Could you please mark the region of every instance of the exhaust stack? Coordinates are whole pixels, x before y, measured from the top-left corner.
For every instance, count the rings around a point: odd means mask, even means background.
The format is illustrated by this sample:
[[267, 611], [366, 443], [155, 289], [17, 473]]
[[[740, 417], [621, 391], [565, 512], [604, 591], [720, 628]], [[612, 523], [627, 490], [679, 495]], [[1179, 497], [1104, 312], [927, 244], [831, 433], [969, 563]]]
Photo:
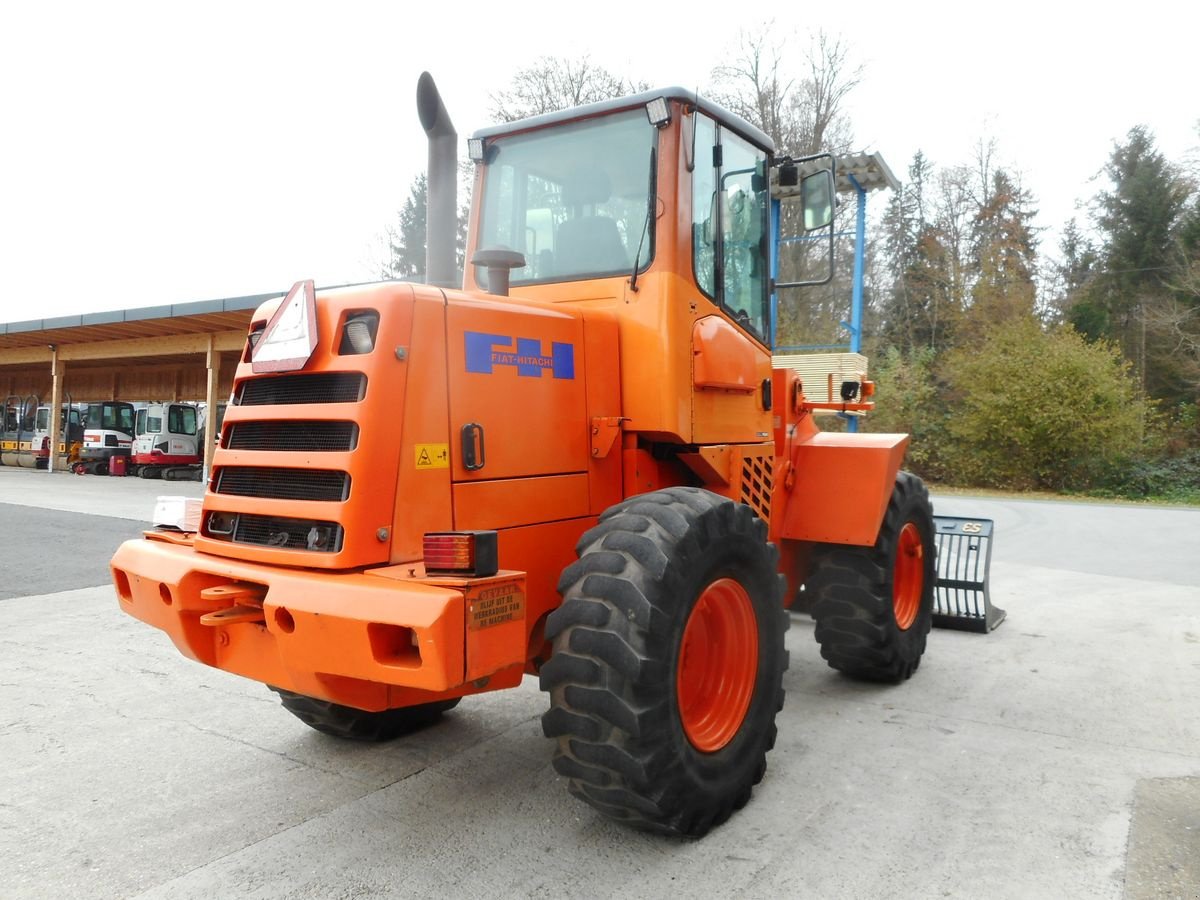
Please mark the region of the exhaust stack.
[[417, 93], [418, 114], [428, 139], [426, 265], [426, 282], [441, 287], [458, 287], [455, 251], [457, 223], [456, 196], [457, 168], [457, 135], [431, 75], [424, 71], [418, 80]]

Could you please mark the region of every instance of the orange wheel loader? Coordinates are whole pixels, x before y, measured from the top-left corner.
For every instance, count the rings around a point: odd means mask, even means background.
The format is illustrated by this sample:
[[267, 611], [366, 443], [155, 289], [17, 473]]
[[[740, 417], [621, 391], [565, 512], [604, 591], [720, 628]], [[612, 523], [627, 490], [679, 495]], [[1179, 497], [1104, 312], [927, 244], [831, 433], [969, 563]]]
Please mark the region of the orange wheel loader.
[[[418, 83], [418, 113], [430, 140], [427, 284], [383, 283], [321, 291], [305, 280], [253, 315], [195, 533], [152, 531], [120, 547], [111, 563], [121, 609], [165, 631], [185, 656], [263, 682], [306, 725], [340, 737], [385, 741], [431, 721], [467, 697], [537, 676], [550, 704], [541, 721], [571, 792], [607, 816], [650, 831], [699, 836], [745, 805], [764, 774], [783, 700], [784, 634], [796, 598], [816, 619], [815, 637], [828, 664], [852, 676], [896, 683], [917, 669], [930, 626], [935, 564], [930, 502], [921, 481], [900, 471], [907, 435], [822, 433], [794, 370], [771, 368], [775, 203], [802, 203], [806, 228], [832, 228], [832, 161], [779, 159], [762, 131], [690, 91], [674, 87], [484, 129], [467, 142], [476, 170], [465, 273], [454, 287], [456, 135], [429, 74]], [[870, 409], [864, 384], [838, 408]]]

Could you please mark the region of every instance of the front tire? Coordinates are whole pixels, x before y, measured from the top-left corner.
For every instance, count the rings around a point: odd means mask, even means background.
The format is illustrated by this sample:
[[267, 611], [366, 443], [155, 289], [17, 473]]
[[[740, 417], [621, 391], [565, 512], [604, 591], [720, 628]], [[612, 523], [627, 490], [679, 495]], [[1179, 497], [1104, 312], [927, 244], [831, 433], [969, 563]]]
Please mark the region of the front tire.
[[553, 640], [554, 653], [541, 671], [541, 687], [550, 693], [550, 710], [542, 717], [544, 734], [557, 740], [553, 765], [575, 795], [609, 817], [637, 827], [665, 833], [700, 836], [748, 802], [753, 786], [762, 779], [776, 734], [775, 717], [783, 702], [782, 675], [788, 661], [783, 638], [789, 619], [781, 604], [785, 581], [777, 572], [778, 550], [767, 542], [766, 526], [748, 507], [699, 488], [675, 487], [632, 498], [608, 510], [577, 544], [579, 560], [565, 570], [558, 586], [564, 602], [548, 618], [547, 637]]
[[269, 686], [271, 690], [278, 694], [284, 707], [303, 722], [319, 732], [341, 738], [372, 742], [387, 741], [431, 724], [460, 702], [458, 698], [375, 712], [369, 712]]
[[900, 471], [874, 547], [823, 544], [814, 548], [811, 573], [804, 591], [814, 598], [811, 611], [816, 621], [815, 635], [827, 664], [849, 676], [872, 681], [898, 683], [910, 677], [919, 667], [931, 626], [936, 564], [932, 510], [927, 490], [919, 477]]

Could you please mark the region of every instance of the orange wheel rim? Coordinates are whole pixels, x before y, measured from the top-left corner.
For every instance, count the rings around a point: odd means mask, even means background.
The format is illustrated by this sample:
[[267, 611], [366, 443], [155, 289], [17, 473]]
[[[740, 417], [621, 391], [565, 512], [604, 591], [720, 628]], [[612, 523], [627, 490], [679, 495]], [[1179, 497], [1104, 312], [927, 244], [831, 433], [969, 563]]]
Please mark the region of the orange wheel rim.
[[893, 576], [893, 599], [895, 618], [900, 630], [907, 630], [916, 619], [920, 609], [925, 580], [924, 563], [924, 547], [919, 530], [914, 522], [908, 522], [903, 526], [898, 541]]
[[691, 744], [700, 752], [716, 752], [728, 744], [738, 731], [750, 706], [757, 674], [758, 638], [756, 617], [748, 594], [741, 584], [731, 578], [721, 578], [708, 585], [697, 600], [684, 629], [677, 669], [677, 696], [683, 728]]

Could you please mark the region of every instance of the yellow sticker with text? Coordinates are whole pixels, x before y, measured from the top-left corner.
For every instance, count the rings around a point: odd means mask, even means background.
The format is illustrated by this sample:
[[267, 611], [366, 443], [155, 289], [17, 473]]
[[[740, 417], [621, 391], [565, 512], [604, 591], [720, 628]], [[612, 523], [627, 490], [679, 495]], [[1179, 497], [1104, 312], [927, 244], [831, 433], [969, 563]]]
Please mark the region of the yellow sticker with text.
[[416, 469], [444, 469], [449, 468], [449, 445], [444, 443], [435, 444], [416, 444], [415, 449]]

